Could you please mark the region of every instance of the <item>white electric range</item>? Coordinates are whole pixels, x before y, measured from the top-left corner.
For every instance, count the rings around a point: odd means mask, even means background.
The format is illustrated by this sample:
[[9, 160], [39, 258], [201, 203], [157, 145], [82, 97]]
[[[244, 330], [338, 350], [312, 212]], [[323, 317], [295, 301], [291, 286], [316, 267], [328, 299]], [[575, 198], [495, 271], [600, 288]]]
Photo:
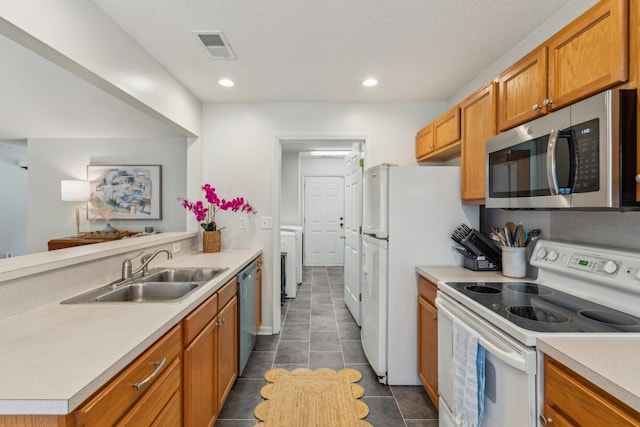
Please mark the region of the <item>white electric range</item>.
[[541, 240], [536, 243], [530, 262], [538, 268], [538, 277], [535, 281], [489, 282], [440, 282], [436, 304], [439, 310], [438, 333], [440, 410], [440, 426], [455, 426], [454, 416], [456, 412], [453, 387], [453, 325], [459, 322], [477, 332], [480, 344], [485, 350], [485, 363], [484, 414], [480, 426], [536, 426], [542, 403], [541, 386], [538, 376], [542, 361], [536, 350], [536, 339], [549, 336], [557, 337], [589, 334], [594, 337], [614, 334], [635, 335], [640, 338], [640, 254], [630, 251]]

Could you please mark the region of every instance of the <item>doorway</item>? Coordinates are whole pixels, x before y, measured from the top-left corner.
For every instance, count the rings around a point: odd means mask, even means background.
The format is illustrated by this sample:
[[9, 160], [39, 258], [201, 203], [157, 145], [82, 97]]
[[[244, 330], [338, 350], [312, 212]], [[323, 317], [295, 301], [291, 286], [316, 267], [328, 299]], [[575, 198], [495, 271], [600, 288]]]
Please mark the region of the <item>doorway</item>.
[[335, 266], [344, 264], [344, 208], [345, 200], [343, 176], [305, 176], [303, 185], [304, 201], [303, 219], [304, 229], [303, 262], [305, 266]]
[[[343, 187], [346, 191], [346, 178], [345, 153], [357, 152], [359, 167], [363, 168], [367, 137], [332, 137], [319, 139], [311, 137], [277, 137], [275, 147], [276, 158], [274, 175], [276, 178], [274, 191], [273, 254], [281, 254], [280, 225], [297, 226], [303, 227], [305, 218], [304, 207], [304, 194], [303, 189], [305, 176], [341, 176], [343, 180]], [[351, 256], [348, 260], [344, 251], [346, 237], [340, 239], [343, 252], [343, 264], [346, 270], [356, 257], [358, 266], [351, 266], [350, 271], [359, 274], [360, 267], [359, 252], [360, 239], [358, 234], [355, 243], [352, 236], [352, 244], [356, 246], [357, 251], [350, 250]], [[272, 292], [273, 310], [273, 333], [280, 332], [282, 323], [279, 291]], [[281, 283], [281, 256], [273, 256], [273, 284]], [[349, 192], [348, 198], [355, 197], [360, 204], [362, 197], [362, 187], [354, 186]], [[357, 216], [348, 223], [357, 230], [362, 218], [359, 212], [357, 209], [350, 211]], [[332, 156], [326, 153], [319, 157], [312, 156], [311, 151], [338, 151], [343, 152]], [[337, 173], [329, 172], [327, 165], [331, 159], [340, 167]], [[352, 272], [349, 279], [345, 278], [345, 282], [358, 281], [349, 289], [359, 289], [359, 281]], [[346, 207], [354, 204], [345, 199], [343, 223], [346, 227]], [[344, 228], [340, 235], [345, 235]], [[303, 234], [303, 242], [307, 239]]]

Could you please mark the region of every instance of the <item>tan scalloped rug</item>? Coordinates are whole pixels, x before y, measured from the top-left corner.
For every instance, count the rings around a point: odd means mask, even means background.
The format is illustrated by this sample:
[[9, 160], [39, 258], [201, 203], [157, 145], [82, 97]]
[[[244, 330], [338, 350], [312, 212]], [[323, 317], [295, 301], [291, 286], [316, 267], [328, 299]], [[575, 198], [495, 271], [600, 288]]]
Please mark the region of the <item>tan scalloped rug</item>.
[[369, 423], [361, 419], [368, 415], [369, 410], [366, 404], [358, 399], [364, 395], [364, 389], [356, 384], [362, 377], [361, 373], [354, 369], [346, 368], [337, 372], [331, 369], [324, 368], [314, 371], [307, 369], [296, 369], [290, 372], [284, 369], [279, 368], [268, 371], [264, 378], [270, 383], [262, 388], [260, 394], [266, 400], [257, 405], [254, 411], [255, 416], [262, 422], [258, 426], [269, 427], [372, 427]]

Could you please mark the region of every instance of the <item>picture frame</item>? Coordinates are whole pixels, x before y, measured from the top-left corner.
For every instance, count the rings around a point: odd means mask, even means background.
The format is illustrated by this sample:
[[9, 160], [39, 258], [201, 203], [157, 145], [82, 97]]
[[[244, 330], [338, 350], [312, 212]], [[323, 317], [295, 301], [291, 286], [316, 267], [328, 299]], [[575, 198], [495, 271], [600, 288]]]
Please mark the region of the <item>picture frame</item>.
[[87, 219], [92, 220], [103, 220], [107, 222], [111, 220], [146, 220], [162, 218], [162, 165], [87, 165], [87, 179], [90, 183], [91, 198], [88, 203], [87, 210]]

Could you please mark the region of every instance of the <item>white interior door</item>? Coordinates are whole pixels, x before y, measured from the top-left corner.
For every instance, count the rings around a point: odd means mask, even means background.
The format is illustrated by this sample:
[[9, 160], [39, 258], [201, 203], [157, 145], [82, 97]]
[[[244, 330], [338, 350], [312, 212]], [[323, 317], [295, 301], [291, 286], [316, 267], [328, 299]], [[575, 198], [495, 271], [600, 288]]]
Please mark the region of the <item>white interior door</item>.
[[361, 300], [360, 296], [361, 290], [361, 236], [360, 232], [362, 220], [362, 175], [361, 156], [358, 143], [345, 158], [345, 227], [344, 231], [345, 239], [344, 279], [345, 288], [344, 298], [346, 304], [357, 324], [361, 325]]
[[344, 265], [344, 241], [343, 237], [344, 219], [344, 177], [305, 177], [304, 186], [304, 264], [309, 266], [318, 265]]

